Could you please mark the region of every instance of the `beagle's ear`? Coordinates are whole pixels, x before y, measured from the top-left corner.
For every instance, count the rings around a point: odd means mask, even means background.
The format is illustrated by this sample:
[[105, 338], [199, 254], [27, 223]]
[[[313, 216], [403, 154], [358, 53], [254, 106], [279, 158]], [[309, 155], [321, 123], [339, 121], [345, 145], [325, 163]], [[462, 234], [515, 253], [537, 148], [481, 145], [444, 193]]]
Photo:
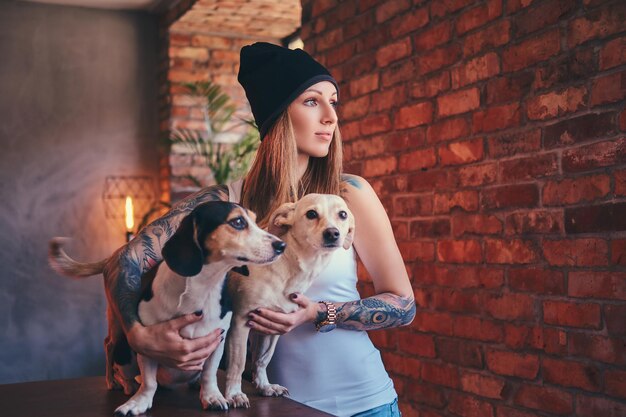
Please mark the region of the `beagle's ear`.
[[293, 224], [293, 221], [295, 210], [296, 203], [283, 203], [279, 208], [274, 211], [270, 217], [268, 225], [268, 232], [278, 237], [279, 237], [285, 234]]
[[202, 269], [204, 257], [201, 249], [197, 241], [193, 214], [188, 214], [181, 222], [178, 228], [174, 234], [164, 245], [162, 251], [163, 258], [170, 269], [180, 275], [188, 277], [197, 275]]
[[349, 227], [348, 232], [345, 238], [344, 237], [343, 248], [347, 250], [348, 250], [352, 244], [354, 239], [355, 226], [355, 222], [354, 217], [350, 211], [348, 210]]

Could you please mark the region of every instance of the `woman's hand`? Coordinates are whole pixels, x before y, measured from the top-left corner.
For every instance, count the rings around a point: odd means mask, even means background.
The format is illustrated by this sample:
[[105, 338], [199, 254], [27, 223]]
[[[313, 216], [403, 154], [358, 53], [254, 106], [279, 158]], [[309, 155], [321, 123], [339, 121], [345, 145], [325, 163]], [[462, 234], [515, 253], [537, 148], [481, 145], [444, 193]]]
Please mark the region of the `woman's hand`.
[[260, 308], [248, 314], [249, 321], [246, 324], [253, 330], [270, 335], [281, 335], [289, 332], [300, 325], [306, 322], [312, 322], [316, 320], [320, 307], [319, 303], [312, 301], [305, 296], [299, 293], [294, 293], [290, 295], [290, 299], [302, 308], [292, 313], [285, 313], [273, 311], [265, 308]]
[[186, 326], [202, 319], [202, 314], [198, 315], [194, 313], [149, 326], [144, 326], [138, 323], [134, 324], [127, 334], [129, 344], [134, 351], [151, 358], [164, 365], [186, 371], [201, 371], [205, 361], [215, 350], [223, 339], [223, 329], [217, 329], [206, 336], [193, 339], [185, 339], [180, 334], [180, 330]]

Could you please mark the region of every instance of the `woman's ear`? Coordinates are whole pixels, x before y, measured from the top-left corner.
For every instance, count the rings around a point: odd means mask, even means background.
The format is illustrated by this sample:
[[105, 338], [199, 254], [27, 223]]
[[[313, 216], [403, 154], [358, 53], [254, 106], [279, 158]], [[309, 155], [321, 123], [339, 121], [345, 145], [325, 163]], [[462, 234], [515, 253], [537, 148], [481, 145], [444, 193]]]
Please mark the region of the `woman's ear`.
[[293, 219], [295, 211], [296, 203], [284, 203], [277, 209], [271, 214], [270, 219], [268, 225], [268, 232], [278, 237], [280, 237], [286, 233], [293, 224]]
[[343, 246], [344, 249], [349, 249], [352, 244], [354, 239], [355, 227], [355, 221], [354, 217], [351, 212], [347, 210], [349, 222], [349, 226], [347, 235], [344, 239]]
[[196, 234], [196, 229], [193, 215], [189, 213], [181, 222], [178, 228], [174, 234], [164, 245], [162, 251], [163, 258], [170, 269], [180, 275], [188, 277], [197, 275], [202, 269], [204, 259], [202, 251], [197, 241]]

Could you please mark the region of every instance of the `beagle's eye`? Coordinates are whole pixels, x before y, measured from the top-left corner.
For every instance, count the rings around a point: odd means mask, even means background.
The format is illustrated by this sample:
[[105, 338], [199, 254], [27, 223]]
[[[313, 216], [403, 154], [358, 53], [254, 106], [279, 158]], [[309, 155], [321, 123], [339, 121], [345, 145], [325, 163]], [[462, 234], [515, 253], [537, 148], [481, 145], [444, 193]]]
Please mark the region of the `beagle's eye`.
[[348, 215], [347, 216], [347, 212], [342, 210], [342, 211], [339, 212], [339, 218], [343, 219], [343, 220], [347, 219]]
[[247, 224], [246, 220], [242, 217], [238, 217], [233, 219], [228, 222], [232, 227], [238, 230], [242, 230], [246, 228]]
[[310, 210], [306, 212], [306, 217], [309, 219], [314, 219], [318, 217], [318, 213], [314, 210]]

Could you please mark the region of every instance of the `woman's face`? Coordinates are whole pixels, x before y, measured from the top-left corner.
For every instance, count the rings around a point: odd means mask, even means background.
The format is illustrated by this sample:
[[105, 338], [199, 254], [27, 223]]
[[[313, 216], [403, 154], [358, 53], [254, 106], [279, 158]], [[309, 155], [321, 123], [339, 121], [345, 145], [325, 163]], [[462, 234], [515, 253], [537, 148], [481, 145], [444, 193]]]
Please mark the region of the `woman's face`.
[[337, 122], [336, 106], [337, 100], [337, 92], [335, 87], [330, 81], [322, 81], [311, 86], [296, 98], [288, 107], [288, 112], [294, 128], [298, 153], [314, 157], [323, 157], [327, 156]]

